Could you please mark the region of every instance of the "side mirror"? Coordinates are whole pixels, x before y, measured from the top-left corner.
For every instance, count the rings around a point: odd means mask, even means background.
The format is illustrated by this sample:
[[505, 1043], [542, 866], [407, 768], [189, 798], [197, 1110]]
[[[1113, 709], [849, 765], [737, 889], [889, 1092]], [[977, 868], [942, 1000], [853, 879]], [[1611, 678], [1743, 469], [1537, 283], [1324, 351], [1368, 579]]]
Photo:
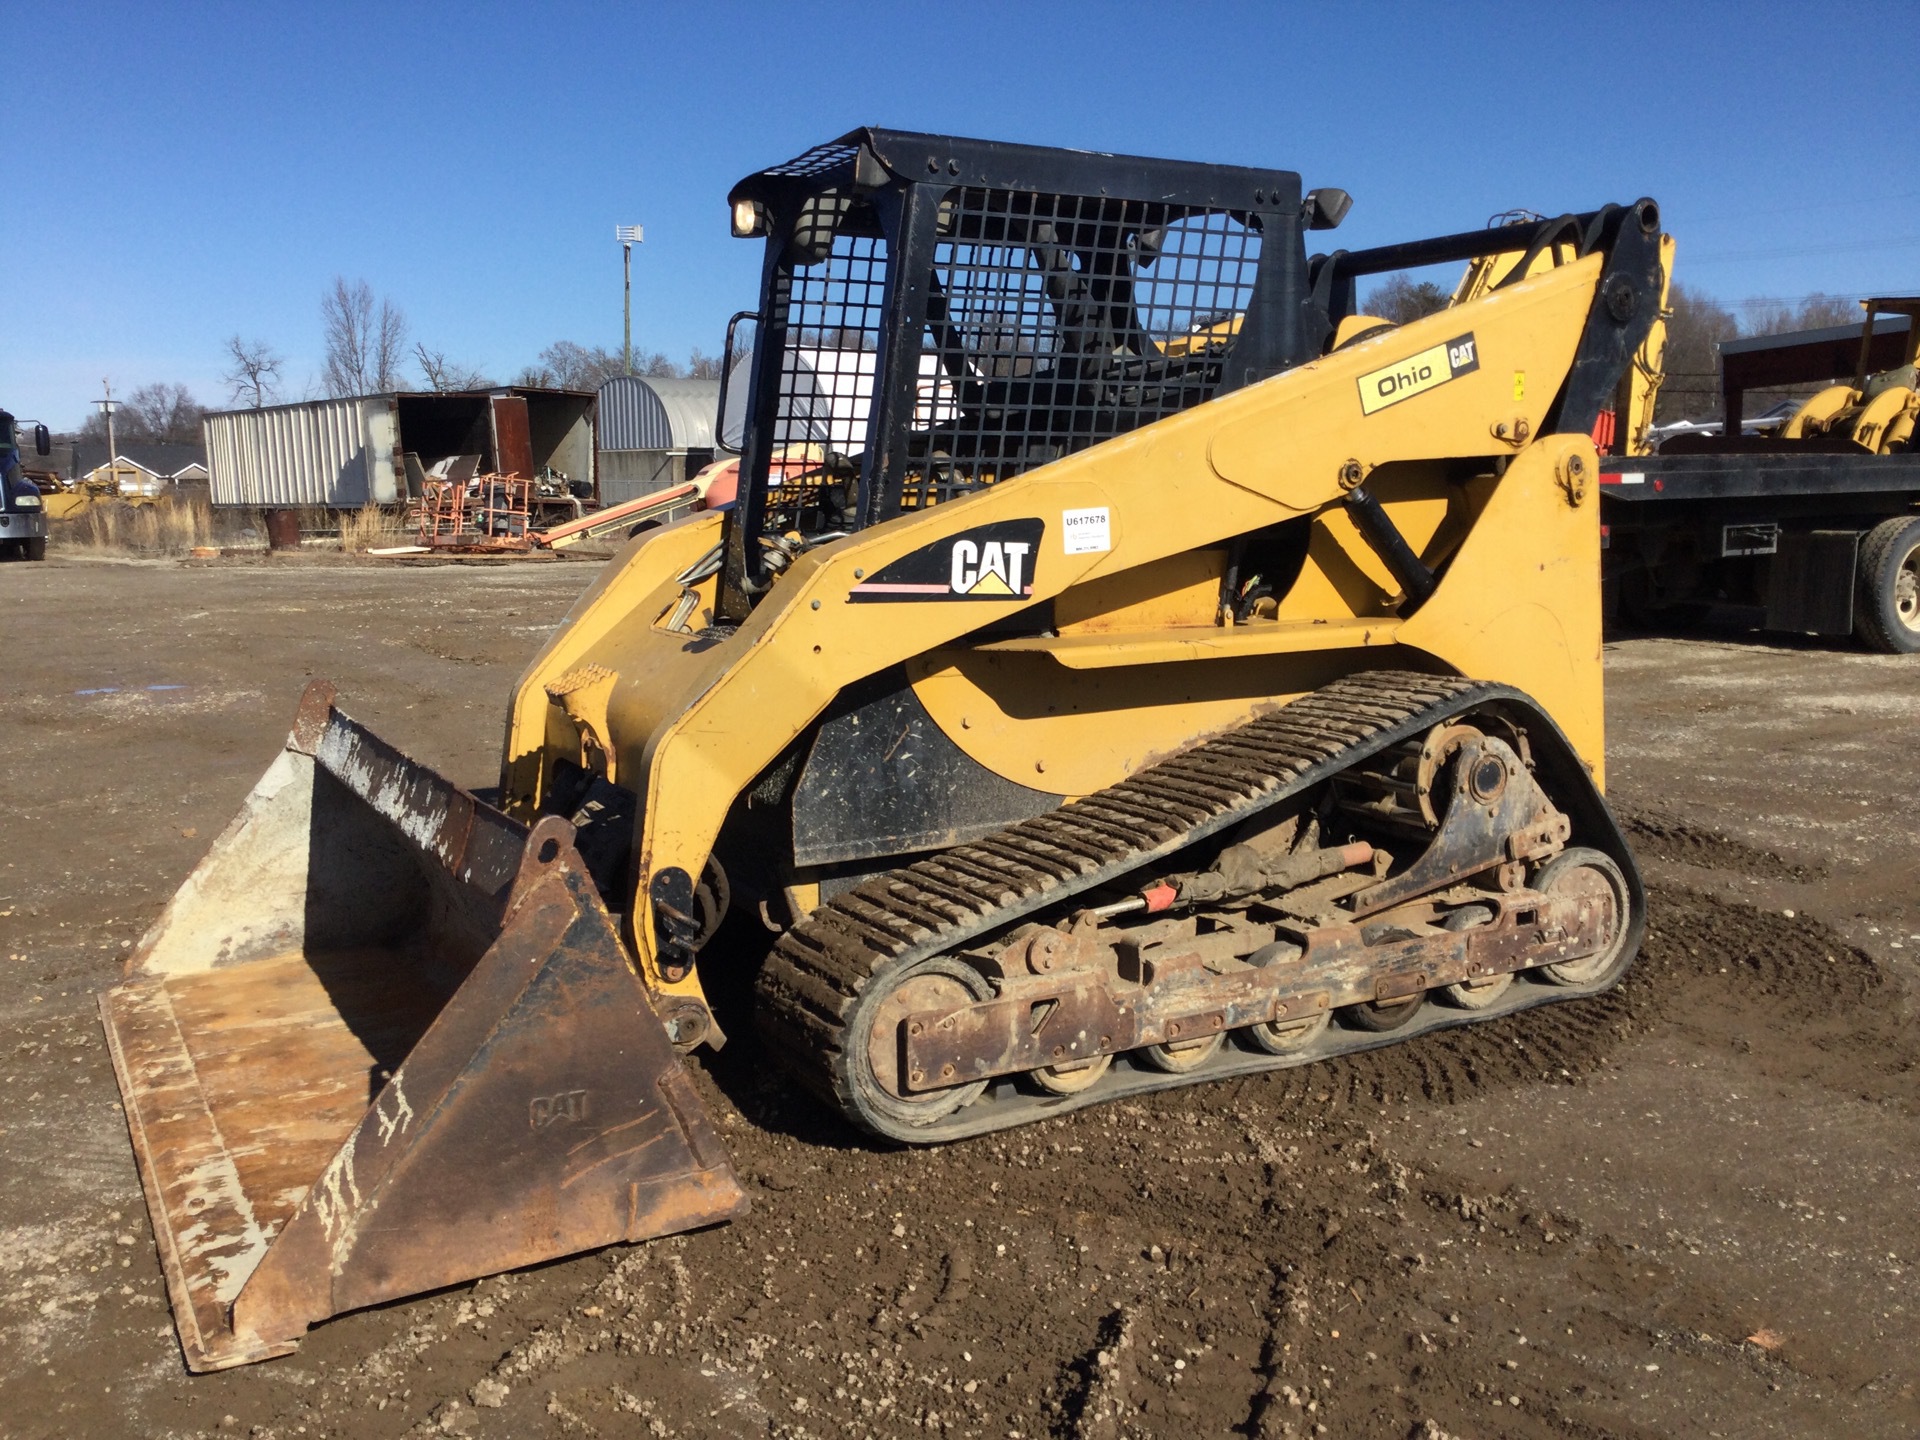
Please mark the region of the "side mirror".
[[1329, 230], [1338, 227], [1352, 207], [1352, 197], [1348, 192], [1337, 188], [1317, 188], [1307, 193], [1302, 205], [1304, 223], [1309, 230]]
[[34, 434], [36, 454], [41, 457], [49, 456], [51, 452], [51, 442], [49, 428], [44, 424], [36, 424]]

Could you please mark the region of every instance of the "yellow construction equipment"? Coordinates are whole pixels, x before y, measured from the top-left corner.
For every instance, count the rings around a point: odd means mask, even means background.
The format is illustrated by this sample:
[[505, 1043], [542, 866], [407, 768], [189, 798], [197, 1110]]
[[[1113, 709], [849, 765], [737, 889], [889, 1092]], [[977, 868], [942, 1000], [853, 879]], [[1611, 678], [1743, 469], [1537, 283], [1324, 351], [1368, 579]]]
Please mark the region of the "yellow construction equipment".
[[[755, 1045], [863, 1129], [896, 1142], [937, 1143], [1144, 1092], [1288, 1066], [1611, 987], [1638, 949], [1645, 903], [1631, 854], [1604, 800], [1596, 426], [1659, 314], [1663, 276], [1658, 210], [1646, 199], [1539, 224], [1309, 258], [1306, 233], [1338, 224], [1350, 201], [1291, 174], [862, 130], [746, 179], [730, 195], [734, 228], [767, 248], [736, 500], [635, 538], [583, 596], [513, 691], [497, 805], [454, 789], [309, 691], [283, 755], [138, 949], [104, 1011], [189, 1364], [211, 1369], [291, 1349], [308, 1325], [346, 1309], [586, 1247], [724, 1219], [744, 1202], [674, 1051]], [[1455, 307], [1337, 344], [1361, 276], [1550, 247]]]
[[[1870, 454], [1894, 454], [1910, 449], [1920, 409], [1920, 297], [1872, 297], [1859, 302], [1865, 312], [1858, 365], [1852, 383], [1827, 386], [1805, 400], [1781, 428], [1779, 437], [1786, 440], [1814, 440], [1826, 437], [1848, 440]], [[1877, 317], [1883, 314], [1908, 316], [1909, 325], [1899, 364], [1877, 372], [1869, 370]]]
[[[1613, 407], [1602, 412], [1594, 438], [1603, 452], [1633, 456], [1649, 454], [1653, 447], [1648, 433], [1653, 425], [1658, 394], [1665, 377], [1664, 360], [1674, 249], [1674, 237], [1663, 233], [1659, 239], [1661, 274], [1658, 310], [1622, 379]], [[1519, 272], [1531, 278], [1579, 258], [1578, 242], [1565, 222], [1551, 222], [1533, 211], [1513, 210], [1494, 217], [1488, 226], [1510, 231], [1518, 246], [1471, 260], [1451, 296], [1453, 306], [1482, 298]]]

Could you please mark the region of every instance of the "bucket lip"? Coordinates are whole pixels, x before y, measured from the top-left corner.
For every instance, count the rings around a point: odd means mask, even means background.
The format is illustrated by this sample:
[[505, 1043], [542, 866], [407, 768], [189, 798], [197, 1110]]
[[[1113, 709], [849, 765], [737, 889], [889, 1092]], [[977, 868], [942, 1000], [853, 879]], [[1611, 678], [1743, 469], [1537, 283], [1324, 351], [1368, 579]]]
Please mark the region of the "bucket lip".
[[[286, 1355], [298, 1349], [298, 1339], [270, 1339], [237, 1333], [224, 1319], [228, 1307], [220, 1306], [221, 1319], [201, 1313], [174, 1227], [163, 1218], [168, 1214], [159, 1176], [151, 1160], [154, 1143], [143, 1107], [129, 1098], [137, 1094], [135, 1068], [125, 1052], [121, 1026], [129, 1022], [128, 1009], [160, 1007], [171, 1013], [164, 977], [142, 977], [124, 981], [99, 996], [99, 1009], [111, 1061], [123, 1100], [123, 1111], [137, 1162], [136, 1166], [152, 1226], [176, 1331], [188, 1369], [195, 1373], [208, 1373]], [[255, 1266], [271, 1243], [260, 1235], [253, 1258]], [[219, 1134], [209, 1112], [204, 1123], [217, 1145]], [[183, 1047], [175, 1061], [193, 1069]], [[231, 1163], [223, 1144], [217, 1158]]]
[[338, 690], [330, 679], [316, 678], [307, 685], [297, 706], [287, 747], [311, 757], [316, 755], [322, 738], [335, 711]]

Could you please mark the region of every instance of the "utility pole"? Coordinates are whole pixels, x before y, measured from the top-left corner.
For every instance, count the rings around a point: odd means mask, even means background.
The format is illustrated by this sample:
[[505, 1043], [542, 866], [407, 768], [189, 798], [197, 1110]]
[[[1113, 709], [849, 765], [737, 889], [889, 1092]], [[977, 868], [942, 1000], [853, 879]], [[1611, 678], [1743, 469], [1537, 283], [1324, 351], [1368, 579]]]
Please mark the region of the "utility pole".
[[118, 489], [118, 479], [117, 450], [113, 416], [119, 402], [115, 401], [111, 395], [110, 381], [103, 377], [103, 400], [95, 403], [100, 407], [105, 417], [108, 452], [108, 467], [116, 493]]
[[643, 227], [639, 225], [616, 225], [616, 238], [622, 244], [625, 294], [624, 307], [624, 373], [630, 377], [633, 373], [631, 330], [631, 247], [643, 241]]

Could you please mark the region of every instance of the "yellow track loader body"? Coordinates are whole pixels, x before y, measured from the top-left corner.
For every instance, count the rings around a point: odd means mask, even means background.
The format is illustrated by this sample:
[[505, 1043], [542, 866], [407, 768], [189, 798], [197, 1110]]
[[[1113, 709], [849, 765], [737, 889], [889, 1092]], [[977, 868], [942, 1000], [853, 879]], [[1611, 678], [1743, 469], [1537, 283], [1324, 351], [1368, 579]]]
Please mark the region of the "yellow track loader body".
[[1513, 249], [1490, 231], [1308, 258], [1306, 232], [1336, 225], [1348, 201], [1289, 175], [864, 130], [748, 179], [731, 196], [735, 230], [768, 243], [737, 501], [637, 538], [600, 575], [518, 682], [508, 718], [498, 808], [454, 789], [310, 692], [282, 756], [102, 1002], [189, 1364], [207, 1369], [283, 1352], [327, 1314], [555, 1255], [725, 1219], [744, 1203], [674, 1051], [754, 1044], [870, 1132], [909, 1144], [951, 1140], [1135, 1093], [1284, 1066], [1606, 988], [1632, 959], [1643, 923], [1640, 881], [1604, 801], [1597, 465], [1591, 431], [1660, 313], [1663, 243], [1651, 201], [1554, 221], [1527, 247], [1555, 264], [1511, 266], [1441, 314], [1338, 344], [1359, 276]]
[[[1604, 767], [1596, 456], [1588, 437], [1538, 434], [1572, 363], [1602, 267], [1593, 256], [1460, 309], [1450, 309], [1075, 456], [804, 554], [731, 634], [711, 629], [718, 575], [697, 582], [699, 626], [669, 629], [684, 570], [720, 541], [720, 516], [641, 537], [595, 582], [520, 680], [509, 721], [502, 793], [510, 814], [535, 815], [555, 760], [598, 762], [606, 779], [642, 795], [637, 873], [701, 875], [735, 800], [846, 689], [893, 666], [908, 665], [916, 696], [967, 757], [1006, 780], [1066, 800], [1113, 785], [1143, 765], [1357, 669], [1432, 667], [1507, 682], [1540, 700], [1598, 778]], [[1046, 524], [1021, 573], [1024, 593], [988, 602], [997, 611], [1066, 599], [1073, 617], [1039, 636], [973, 640], [988, 616], [979, 602], [860, 604], [866, 578], [928, 548], [950, 552], [970, 534], [1031, 517]], [[1221, 626], [1215, 615], [1228, 540], [1297, 517], [1310, 525], [1305, 564], [1271, 620]], [[1428, 564], [1449, 563], [1446, 582], [1411, 618], [1394, 613], [1400, 586], [1339, 502], [1364, 482]], [[1480, 363], [1427, 398], [1365, 415], [1366, 394], [1411, 359], [1427, 370], [1464, 331]], [[702, 998], [698, 968], [662, 967], [649, 887], [638, 886], [630, 929], [641, 970], [659, 993]], [[1107, 548], [1069, 554], [1066, 516], [1106, 513]], [[1505, 475], [1449, 484], [1450, 459], [1498, 447]]]

